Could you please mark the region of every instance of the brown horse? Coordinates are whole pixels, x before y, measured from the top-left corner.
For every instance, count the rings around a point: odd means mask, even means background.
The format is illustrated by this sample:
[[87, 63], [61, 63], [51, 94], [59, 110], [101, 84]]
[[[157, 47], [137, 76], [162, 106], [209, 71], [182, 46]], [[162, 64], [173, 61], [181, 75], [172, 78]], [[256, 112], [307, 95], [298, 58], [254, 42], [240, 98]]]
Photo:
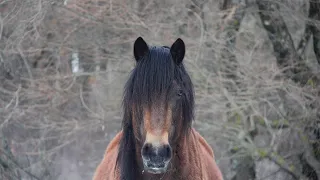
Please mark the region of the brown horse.
[[170, 48], [166, 46], [148, 46], [146, 42], [140, 37], [134, 42], [134, 56], [136, 61], [136, 65], [125, 87], [123, 103], [124, 113], [122, 124], [122, 129], [110, 143], [107, 148], [103, 160], [97, 168], [92, 180], [151, 180], [155, 179], [170, 180], [223, 180], [222, 175], [214, 159], [213, 151], [205, 140], [192, 126], [192, 121], [194, 118], [194, 95], [192, 82], [184, 67], [182, 62], [185, 54], [185, 44], [180, 38], [175, 41]]

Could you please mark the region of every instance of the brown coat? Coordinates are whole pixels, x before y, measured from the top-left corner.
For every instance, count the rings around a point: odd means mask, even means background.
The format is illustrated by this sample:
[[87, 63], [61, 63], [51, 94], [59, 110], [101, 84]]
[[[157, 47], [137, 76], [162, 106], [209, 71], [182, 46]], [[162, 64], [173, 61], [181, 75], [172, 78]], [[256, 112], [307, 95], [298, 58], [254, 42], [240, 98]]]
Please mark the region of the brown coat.
[[[151, 176], [146, 173], [143, 175], [143, 179], [153, 179], [172, 180], [170, 179], [179, 180], [223, 180], [222, 175], [214, 159], [214, 154], [212, 148], [208, 144], [204, 138], [193, 128], [192, 128], [188, 138], [185, 138], [179, 142], [181, 142], [179, 146], [180, 148], [175, 152], [177, 152], [173, 158], [173, 163], [176, 169], [173, 171], [169, 171], [163, 175]], [[118, 145], [120, 141], [122, 134], [121, 130], [110, 143], [107, 148], [106, 152], [102, 161], [98, 166], [96, 170], [94, 175], [93, 180], [119, 180], [120, 178], [118, 169], [115, 168], [116, 160], [118, 152]]]

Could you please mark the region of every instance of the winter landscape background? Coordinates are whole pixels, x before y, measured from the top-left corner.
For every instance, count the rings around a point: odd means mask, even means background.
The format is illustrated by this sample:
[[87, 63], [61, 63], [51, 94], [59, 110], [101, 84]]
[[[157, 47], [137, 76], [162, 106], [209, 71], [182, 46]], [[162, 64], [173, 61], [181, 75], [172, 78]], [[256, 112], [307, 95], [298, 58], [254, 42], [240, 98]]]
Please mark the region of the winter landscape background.
[[108, 143], [120, 129], [122, 89], [134, 65], [133, 54], [133, 42], [140, 35], [151, 45], [170, 45], [179, 37], [183, 39], [186, 45], [185, 65], [194, 83], [196, 96], [196, 119], [194, 126], [206, 139], [214, 150], [217, 162], [226, 180], [281, 180], [320, 179], [320, 5], [320, 0], [119, 0], [0, 0], [0, 180], [90, 180], [96, 167], [100, 163]]

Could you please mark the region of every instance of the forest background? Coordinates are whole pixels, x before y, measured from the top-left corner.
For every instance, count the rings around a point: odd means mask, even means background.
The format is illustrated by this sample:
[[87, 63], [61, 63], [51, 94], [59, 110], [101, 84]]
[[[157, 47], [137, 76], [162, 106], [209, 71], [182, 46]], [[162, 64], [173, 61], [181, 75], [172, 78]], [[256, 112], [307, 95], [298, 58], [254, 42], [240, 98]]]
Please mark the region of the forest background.
[[320, 0], [119, 0], [0, 0], [0, 180], [84, 180], [91, 179], [95, 168], [101, 160], [108, 143], [120, 129], [122, 89], [134, 65], [132, 45], [135, 39], [140, 35], [151, 45], [170, 45], [179, 37], [186, 42], [186, 51], [185, 64], [195, 86], [196, 100], [196, 119], [194, 126], [206, 139], [214, 150], [217, 162], [226, 180], [281, 180], [320, 179]]

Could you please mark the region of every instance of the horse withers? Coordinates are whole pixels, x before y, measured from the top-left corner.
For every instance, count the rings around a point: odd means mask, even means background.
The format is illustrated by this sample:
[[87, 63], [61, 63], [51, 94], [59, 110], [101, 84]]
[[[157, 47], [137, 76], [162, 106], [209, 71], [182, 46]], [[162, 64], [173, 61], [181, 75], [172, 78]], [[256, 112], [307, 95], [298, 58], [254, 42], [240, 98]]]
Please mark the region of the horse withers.
[[164, 46], [149, 46], [140, 36], [134, 43], [133, 52], [136, 64], [125, 86], [123, 102], [124, 114], [122, 122], [122, 129], [114, 138], [108, 146], [103, 159], [96, 169], [93, 180], [147, 180], [151, 179], [174, 180], [223, 180], [222, 174], [215, 161], [213, 151], [206, 141], [192, 126], [192, 122], [194, 118], [194, 94], [192, 82], [183, 64], [183, 60], [185, 55], [185, 45], [182, 39], [178, 38], [170, 47]]

